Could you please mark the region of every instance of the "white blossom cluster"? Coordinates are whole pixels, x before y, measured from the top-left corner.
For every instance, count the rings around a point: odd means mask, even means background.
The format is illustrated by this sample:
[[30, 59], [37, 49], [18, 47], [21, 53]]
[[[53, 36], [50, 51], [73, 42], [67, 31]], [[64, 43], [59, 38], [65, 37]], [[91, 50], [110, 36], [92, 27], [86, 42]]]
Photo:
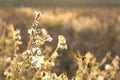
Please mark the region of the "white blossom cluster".
[[41, 55], [41, 50], [37, 47], [35, 48], [30, 49], [32, 50], [27, 50], [24, 52], [23, 53], [24, 55], [28, 54], [26, 55], [31, 55], [29, 54], [33, 55], [31, 54]]
[[[39, 20], [42, 14], [40, 13], [42, 12], [35, 12], [35, 18], [32, 26], [29, 30], [28, 28], [28, 35], [29, 33], [31, 40], [32, 38], [32, 42], [30, 43], [32, 43], [31, 47], [32, 47], [31, 49], [27, 50], [24, 52], [23, 53], [23, 54], [28, 56], [29, 60], [31, 65], [35, 67], [41, 67], [44, 62], [45, 64], [44, 56], [42, 54], [40, 47], [41, 46], [47, 41], [49, 42], [53, 40], [54, 39], [50, 36], [45, 28], [41, 28], [37, 27], [39, 26]], [[59, 35], [58, 38], [58, 43], [57, 47], [54, 52], [52, 56], [48, 59], [48, 63], [52, 65], [50, 66], [54, 66], [55, 65], [54, 60], [57, 56], [58, 55], [57, 50], [60, 49], [67, 49], [66, 39], [63, 35]], [[53, 59], [53, 61], [50, 61], [49, 63], [49, 59]]]
[[36, 47], [37, 48], [32, 48], [31, 50], [27, 50], [24, 52], [23, 53], [24, 55], [28, 55], [29, 56], [31, 60], [30, 59], [30, 64], [34, 67], [41, 67], [41, 66], [44, 62], [44, 56], [41, 55], [41, 51], [40, 48]]
[[39, 56], [35, 55], [37, 56], [32, 56], [32, 61], [31, 62], [32, 66], [38, 67], [42, 67], [41, 66], [44, 62], [44, 56]]
[[36, 35], [36, 38], [42, 41], [49, 41], [49, 42], [53, 40], [53, 38], [48, 34], [47, 30], [43, 28], [38, 30], [38, 31], [33, 28], [29, 29], [28, 30], [28, 34], [32, 36], [35, 35]]
[[35, 19], [33, 23], [32, 28], [28, 29], [28, 33], [32, 38], [32, 49], [28, 50], [27, 50], [22, 54], [26, 55], [31, 56], [30, 59], [30, 64], [35, 67], [41, 67], [41, 66], [44, 62], [44, 56], [42, 56], [41, 51], [39, 47], [45, 43], [46, 41], [50, 41], [49, 42], [53, 40], [51, 36], [50, 36], [45, 28], [41, 28], [41, 29], [38, 28], [39, 24], [39, 20], [41, 16], [41, 12], [37, 12], [36, 10], [35, 15]]

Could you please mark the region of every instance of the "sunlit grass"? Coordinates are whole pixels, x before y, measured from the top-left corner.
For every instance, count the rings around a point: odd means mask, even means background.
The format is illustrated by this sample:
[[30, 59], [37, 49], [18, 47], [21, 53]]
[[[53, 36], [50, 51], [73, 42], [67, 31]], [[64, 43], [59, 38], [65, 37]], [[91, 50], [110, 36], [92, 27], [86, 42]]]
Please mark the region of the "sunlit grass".
[[[105, 13], [98, 13], [100, 9], [95, 9], [90, 12], [89, 8], [84, 10], [73, 9], [72, 11], [68, 10], [56, 9], [52, 10], [42, 9], [40, 10], [44, 13], [41, 15], [40, 13], [40, 21], [38, 17], [39, 12], [35, 15], [38, 16], [34, 18], [34, 11], [39, 9], [24, 8], [20, 8], [18, 11], [17, 9], [11, 10], [0, 10], [1, 13], [0, 18], [1, 18], [0, 23], [0, 59], [0, 79], [4, 80], [35, 80], [39, 79], [44, 80], [48, 79], [51, 80], [66, 80], [70, 79], [75, 80], [104, 80], [108, 79], [113, 80], [119, 80], [119, 53], [115, 53], [114, 51], [119, 52], [119, 29], [120, 31], [119, 25], [120, 19], [119, 10], [115, 9], [113, 13], [109, 14], [110, 10], [105, 10], [103, 9], [101, 10], [107, 12]], [[65, 60], [68, 60], [67, 64], [65, 64]], [[60, 68], [56, 68], [59, 64]], [[8, 14], [7, 11], [12, 11]], [[61, 74], [58, 72], [62, 70]], [[60, 65], [60, 61], [62, 62]], [[58, 35], [61, 34], [63, 35]], [[72, 60], [71, 62], [69, 61]], [[66, 69], [61, 69], [64, 68]], [[75, 71], [73, 70], [76, 69]]]

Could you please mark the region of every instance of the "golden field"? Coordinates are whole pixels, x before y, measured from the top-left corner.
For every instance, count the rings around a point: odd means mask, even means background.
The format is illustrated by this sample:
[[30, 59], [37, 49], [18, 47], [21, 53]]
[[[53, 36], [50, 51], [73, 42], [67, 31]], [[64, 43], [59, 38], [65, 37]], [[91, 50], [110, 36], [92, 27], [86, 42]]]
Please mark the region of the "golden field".
[[[0, 79], [2, 80], [109, 80], [119, 80], [120, 68], [119, 70], [120, 51], [119, 46], [120, 48], [120, 9], [118, 8], [62, 8], [36, 8], [24, 7], [21, 7], [17, 8], [1, 8], [0, 11], [0, 66]], [[46, 60], [40, 70], [32, 68], [31, 67], [27, 62], [23, 66], [21, 71], [17, 73], [17, 69], [21, 66], [24, 61], [26, 56], [25, 57], [22, 53], [28, 49], [29, 49], [33, 48], [29, 45], [31, 39], [29, 34], [27, 33], [29, 28], [33, 27], [31, 26], [34, 22], [34, 11], [41, 11], [42, 14], [40, 20], [39, 19], [40, 24], [39, 24], [38, 28], [45, 28], [51, 36], [53, 39], [53, 41], [44, 43], [45, 44], [39, 46], [41, 50], [43, 56], [46, 56], [45, 59]], [[66, 39], [66, 43], [68, 47], [67, 50], [63, 50], [59, 49], [55, 52], [54, 51], [59, 41], [57, 37], [59, 35], [64, 35]], [[55, 54], [54, 61], [55, 65], [49, 68], [47, 63], [47, 59], [53, 54]], [[18, 34], [22, 37], [20, 39], [16, 38], [17, 31], [15, 31], [19, 29], [20, 30], [20, 34]], [[46, 78], [46, 75], [51, 77], [49, 77], [49, 79]], [[43, 75], [43, 71], [45, 75], [44, 77]], [[55, 75], [57, 78], [54, 79]]]

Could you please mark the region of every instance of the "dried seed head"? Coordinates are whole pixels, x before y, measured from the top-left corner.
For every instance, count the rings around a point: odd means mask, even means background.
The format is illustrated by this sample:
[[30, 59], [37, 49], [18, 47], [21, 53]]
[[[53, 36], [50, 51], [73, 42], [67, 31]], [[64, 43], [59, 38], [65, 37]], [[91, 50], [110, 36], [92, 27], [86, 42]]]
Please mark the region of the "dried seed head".
[[40, 11], [36, 11], [34, 12], [35, 14], [35, 20], [39, 20], [42, 14]]
[[42, 28], [41, 31], [42, 35], [45, 36], [48, 34], [47, 30], [44, 28]]
[[61, 49], [67, 49], [66, 39], [63, 35], [59, 35], [58, 38], [58, 47]]
[[66, 44], [66, 39], [63, 35], [59, 35], [58, 37], [59, 43], [64, 44]]

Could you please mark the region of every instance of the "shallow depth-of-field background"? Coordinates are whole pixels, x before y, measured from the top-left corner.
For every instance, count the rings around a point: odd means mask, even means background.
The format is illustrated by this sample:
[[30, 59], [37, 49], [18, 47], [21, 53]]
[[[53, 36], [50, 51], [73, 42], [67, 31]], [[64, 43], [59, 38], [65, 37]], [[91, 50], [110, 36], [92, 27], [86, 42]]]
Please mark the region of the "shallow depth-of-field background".
[[[0, 63], [0, 79], [2, 80], [7, 79], [4, 77], [6, 77], [4, 73], [7, 68], [10, 64], [11, 63], [7, 63], [7, 58], [8, 60], [12, 60], [15, 55], [13, 55], [15, 50], [14, 46], [14, 41], [12, 42], [11, 32], [12, 32], [11, 26], [14, 26], [15, 29], [20, 29], [20, 32], [22, 44], [18, 47], [21, 48], [15, 53], [20, 54], [22, 54], [27, 48], [27, 47], [29, 40], [29, 36], [27, 32], [28, 28], [29, 29], [33, 22], [34, 18], [34, 11], [41, 11], [42, 13], [42, 17], [40, 20], [40, 28], [42, 27], [46, 28], [49, 33], [53, 38], [53, 41], [49, 43], [45, 43], [49, 46], [46, 46], [49, 53], [50, 51], [50, 53], [55, 49], [57, 42], [57, 36], [60, 34], [65, 36], [67, 40], [68, 49], [64, 51], [59, 51], [59, 57], [57, 57], [55, 66], [52, 70], [52, 72], [56, 72], [58, 75], [64, 72], [68, 75], [69, 79], [71, 79], [75, 74], [78, 68], [77, 62], [73, 59], [72, 54], [79, 54], [84, 55], [88, 52], [89, 52], [95, 56], [93, 57], [96, 57], [98, 62], [102, 60], [104, 56], [105, 58], [106, 53], [111, 53], [111, 55], [110, 59], [105, 63], [110, 63], [113, 58], [117, 55], [120, 56], [120, 9], [119, 7], [115, 8], [116, 7], [110, 8], [82, 8], [79, 7], [75, 8], [68, 8], [70, 7], [62, 8], [64, 7], [55, 8], [51, 7], [51, 8], [44, 7], [46, 8], [30, 7], [9, 7], [11, 8], [6, 7], [2, 7], [1, 9], [0, 7]], [[22, 80], [28, 80], [32, 78], [33, 77], [32, 72], [28, 74], [25, 71], [24, 74], [20, 74], [16, 77], [19, 80], [19, 76], [25, 77], [23, 75], [27, 75], [27, 78]], [[118, 76], [120, 73], [120, 69], [117, 70]], [[100, 67], [101, 70], [104, 69], [104, 65]], [[120, 79], [116, 74], [117, 78], [118, 77], [116, 80], [119, 78]]]
[[[106, 52], [112, 52], [113, 55], [118, 54], [120, 55], [120, 51], [119, 46], [120, 46], [119, 42], [120, 38], [120, 12], [119, 8], [115, 9], [116, 8], [95, 8], [93, 9], [89, 8], [65, 9], [60, 8], [52, 9], [46, 9], [36, 8], [38, 9], [32, 8], [26, 8], [22, 7], [20, 8], [12, 8], [0, 9], [0, 11], [1, 25], [3, 21], [7, 26], [7, 24], [11, 24], [14, 25], [15, 29], [20, 29], [23, 43], [21, 46], [21, 51], [24, 51], [28, 40], [28, 36], [27, 31], [30, 26], [31, 26], [34, 19], [34, 11], [39, 10], [43, 13], [42, 18], [40, 22], [40, 27], [45, 27], [49, 32], [51, 34], [55, 41], [52, 43], [55, 43], [57, 39], [55, 39], [57, 35], [62, 34], [66, 36], [68, 45], [69, 45], [69, 49], [72, 51], [76, 51], [78, 50], [83, 54], [89, 51], [94, 52], [97, 57], [104, 56]], [[2, 29], [1, 33], [3, 31]]]

